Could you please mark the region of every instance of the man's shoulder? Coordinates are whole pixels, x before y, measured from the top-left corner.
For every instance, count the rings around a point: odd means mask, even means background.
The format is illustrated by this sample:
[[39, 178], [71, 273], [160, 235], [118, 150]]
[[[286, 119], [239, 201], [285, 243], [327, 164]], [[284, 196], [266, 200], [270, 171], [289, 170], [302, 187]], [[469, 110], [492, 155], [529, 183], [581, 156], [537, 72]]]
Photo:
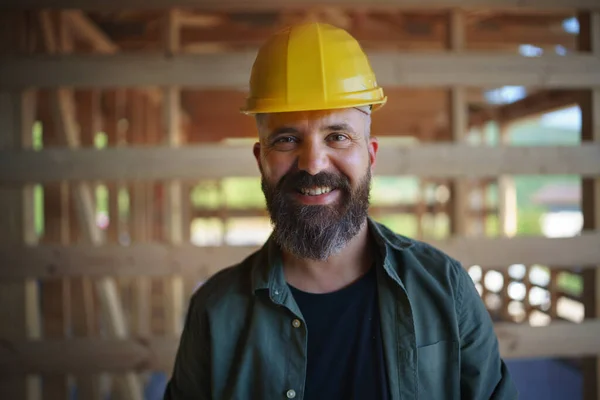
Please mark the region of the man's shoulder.
[[394, 259], [402, 260], [404, 268], [415, 269], [420, 269], [446, 278], [448, 273], [455, 275], [464, 271], [461, 262], [441, 248], [435, 241], [430, 241], [421, 240], [403, 235], [393, 231], [388, 227], [382, 224], [376, 223], [380, 233], [392, 251]]
[[436, 244], [437, 241], [426, 241], [403, 235], [395, 232], [385, 225], [380, 223], [376, 223], [380, 234], [392, 249], [398, 250], [400, 252], [405, 252], [418, 259], [431, 263], [440, 263], [444, 264], [449, 263], [456, 265], [460, 264], [460, 262]]
[[199, 285], [192, 295], [191, 300], [192, 304], [200, 305], [204, 308], [208, 308], [216, 305], [220, 303], [225, 299], [233, 299], [242, 295], [250, 295], [252, 288], [252, 270], [260, 254], [260, 250], [256, 250], [235, 264], [227, 265], [209, 277]]

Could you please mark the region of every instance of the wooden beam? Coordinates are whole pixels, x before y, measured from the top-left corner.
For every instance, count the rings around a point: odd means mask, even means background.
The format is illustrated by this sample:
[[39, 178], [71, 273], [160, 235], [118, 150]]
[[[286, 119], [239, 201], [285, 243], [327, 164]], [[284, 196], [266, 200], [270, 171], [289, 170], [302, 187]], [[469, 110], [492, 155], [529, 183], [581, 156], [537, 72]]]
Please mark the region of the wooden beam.
[[97, 28], [89, 18], [80, 10], [71, 10], [63, 12], [63, 14], [67, 23], [69, 23], [73, 33], [76, 38], [83, 39], [93, 44], [96, 51], [109, 54], [118, 52], [119, 48], [104, 32]]
[[304, 10], [308, 7], [342, 7], [346, 9], [362, 9], [367, 8], [381, 10], [400, 10], [404, 9], [419, 10], [445, 10], [456, 8], [495, 10], [592, 10], [600, 9], [596, 0], [531, 0], [527, 1], [519, 0], [404, 0], [400, 3], [396, 0], [295, 0], [282, 3], [275, 0], [258, 0], [254, 1], [236, 0], [221, 1], [215, 0], [108, 0], [101, 2], [74, 0], [9, 0], [2, 3], [1, 9], [15, 9], [66, 8], [100, 11], [128, 9], [146, 10], [151, 9], [167, 9], [173, 7], [192, 8], [208, 11], [257, 11]]
[[[14, 269], [0, 269], [0, 280], [11, 280], [35, 277], [42, 279], [60, 276], [164, 276], [172, 274], [196, 275], [203, 279], [226, 267], [242, 260], [259, 247], [253, 246], [200, 247], [189, 245], [176, 246], [156, 243], [141, 243], [128, 246], [110, 245], [99, 246], [83, 245], [68, 247], [53, 245], [44, 245], [39, 247], [9, 246], [3, 245], [0, 249], [0, 260], [5, 264], [22, 266]], [[457, 237], [446, 240], [429, 240], [428, 242], [442, 251], [457, 259], [466, 266], [480, 265], [484, 268], [505, 268], [513, 264], [536, 264], [550, 265], [554, 268], [571, 268], [575, 266], [592, 266], [600, 264], [600, 231], [594, 231], [570, 238], [517, 237], [513, 238], [463, 238]]]
[[[266, 208], [262, 209], [256, 208], [249, 208], [236, 209], [229, 208], [225, 209], [194, 209], [190, 211], [192, 218], [222, 218], [225, 212], [226, 219], [235, 218], [269, 217]], [[439, 203], [427, 204], [407, 204], [370, 206], [370, 212], [375, 215], [380, 216], [392, 214], [417, 214], [419, 210], [423, 213], [439, 214], [446, 212], [439, 207]], [[473, 210], [469, 210], [469, 213], [474, 216], [485, 215], [496, 215], [498, 210], [492, 207], [488, 208]]]
[[[173, 338], [138, 338], [126, 340], [82, 339], [43, 341], [32, 341], [16, 340], [4, 341], [0, 346], [0, 373], [9, 375], [27, 372], [69, 372], [76, 371], [90, 373], [105, 371], [117, 372], [133, 370], [138, 371], [161, 370], [171, 370], [179, 339]], [[500, 353], [503, 358], [512, 359], [539, 357], [580, 357], [586, 355], [598, 354], [600, 350], [600, 320], [591, 320], [580, 324], [555, 321], [545, 327], [532, 327], [525, 324], [497, 323], [494, 327], [499, 340]]]
[[[147, 148], [116, 148], [99, 151], [92, 149], [48, 149], [40, 152], [26, 151], [0, 151], [0, 185], [36, 182], [40, 183], [64, 180], [145, 180], [217, 178], [235, 176], [259, 176], [258, 168], [252, 155], [250, 146], [199, 145], [176, 148], [165, 147]], [[584, 176], [600, 176], [600, 144], [584, 144], [580, 146], [496, 147], [449, 144], [431, 144], [433, 145], [409, 146], [390, 145], [379, 149], [376, 171], [377, 175], [413, 175], [433, 177], [485, 177], [503, 174], [515, 175], [520, 174], [549, 175], [558, 174], [580, 174]]]
[[550, 90], [538, 90], [528, 95], [524, 98], [511, 103], [497, 106], [490, 105], [484, 109], [471, 113], [470, 118], [470, 126], [480, 126], [493, 120], [501, 120], [505, 123], [509, 123], [527, 118], [533, 118], [538, 117], [542, 114], [571, 106], [576, 105], [580, 98], [580, 92], [575, 90], [548, 89]]
[[[600, 320], [590, 320], [580, 324], [575, 324], [567, 322], [552, 321], [549, 325], [541, 327], [532, 327], [527, 324], [501, 323], [495, 324], [495, 329], [498, 339], [501, 356], [507, 359], [524, 358], [578, 357], [590, 354], [600, 355]], [[591, 346], [587, 350], [584, 346]]]
[[[519, 24], [509, 23], [501, 18], [497, 18], [489, 23], [475, 23], [467, 25], [465, 33], [465, 48], [487, 50], [502, 50], [514, 52], [521, 44], [526, 43], [554, 50], [555, 46], [561, 45], [570, 50], [575, 50], [575, 34], [555, 29], [560, 23], [530, 26], [523, 22]], [[445, 21], [433, 19], [422, 24], [426, 32], [411, 29], [410, 24], [396, 21], [387, 21], [367, 12], [362, 19], [350, 19], [350, 23], [345, 29], [366, 49], [381, 49], [385, 48], [396, 49], [440, 50], [444, 48], [444, 36]], [[204, 27], [196, 25], [182, 29], [181, 35], [183, 52], [192, 52], [212, 46], [227, 48], [258, 47], [281, 27], [281, 23], [266, 24], [258, 26], [228, 21], [210, 25], [206, 23], [210, 16], [199, 15], [194, 18], [200, 23], [205, 23]], [[143, 37], [124, 37], [116, 39], [122, 48], [144, 47], [153, 48], [159, 42], [157, 30], [146, 33]], [[326, 16], [323, 20], [338, 26], [343, 25]], [[194, 21], [193, 15], [186, 18], [190, 24]], [[410, 21], [415, 19], [409, 14], [404, 20]], [[569, 15], [561, 15], [559, 18], [566, 19]], [[557, 19], [545, 17], [549, 21]]]
[[534, 93], [522, 99], [510, 104], [498, 108], [497, 113], [497, 118], [505, 123], [528, 117], [529, 118], [536, 117], [543, 113], [550, 112], [576, 104], [579, 97], [577, 92], [572, 90], [542, 90]]
[[[73, 86], [78, 87], [101, 87], [170, 85], [203, 88], [227, 88], [238, 89], [247, 87], [251, 68], [255, 58], [255, 52], [215, 54], [185, 54], [169, 57], [157, 54], [69, 55], [43, 55], [23, 57], [6, 57], [0, 65], [0, 85], [7, 88]], [[482, 52], [472, 53], [463, 52], [459, 54], [438, 52], [401, 54], [397, 52], [369, 52], [370, 61], [381, 85], [386, 86], [423, 87], [473, 86], [490, 87], [506, 85], [522, 85], [543, 88], [582, 88], [600, 84], [600, 58], [590, 55], [582, 54], [567, 56], [548, 55], [537, 57]]]

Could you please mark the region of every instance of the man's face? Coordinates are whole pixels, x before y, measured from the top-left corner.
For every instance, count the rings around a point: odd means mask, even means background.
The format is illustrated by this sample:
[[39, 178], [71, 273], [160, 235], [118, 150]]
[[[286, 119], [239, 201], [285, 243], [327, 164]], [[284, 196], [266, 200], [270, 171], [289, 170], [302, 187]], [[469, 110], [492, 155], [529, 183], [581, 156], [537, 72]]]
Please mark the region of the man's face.
[[371, 175], [378, 147], [377, 140], [368, 136], [370, 117], [356, 108], [339, 110], [283, 113], [264, 115], [259, 124], [260, 143], [255, 144], [254, 151], [261, 173], [262, 188], [274, 228], [274, 238], [284, 249], [301, 258], [324, 260], [340, 251], [358, 232], [365, 221], [368, 212]]

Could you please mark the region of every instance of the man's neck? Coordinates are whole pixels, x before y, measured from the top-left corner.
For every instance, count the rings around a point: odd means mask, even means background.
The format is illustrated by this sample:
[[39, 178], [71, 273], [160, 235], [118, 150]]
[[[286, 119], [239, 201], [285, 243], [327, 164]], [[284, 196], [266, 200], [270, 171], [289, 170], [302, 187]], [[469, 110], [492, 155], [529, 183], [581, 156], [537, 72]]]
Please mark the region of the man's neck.
[[367, 222], [365, 222], [359, 232], [346, 246], [341, 252], [324, 261], [319, 261], [297, 258], [286, 252], [283, 253], [284, 276], [287, 282], [292, 286], [300, 290], [312, 293], [325, 293], [335, 291], [347, 286], [355, 281], [367, 272], [373, 263], [373, 257], [370, 251], [370, 242]]

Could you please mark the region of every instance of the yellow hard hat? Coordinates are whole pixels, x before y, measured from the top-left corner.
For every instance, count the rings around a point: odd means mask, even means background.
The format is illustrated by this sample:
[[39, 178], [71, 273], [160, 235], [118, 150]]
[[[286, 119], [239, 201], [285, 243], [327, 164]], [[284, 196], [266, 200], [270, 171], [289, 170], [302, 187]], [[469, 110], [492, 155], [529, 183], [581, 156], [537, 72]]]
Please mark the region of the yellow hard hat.
[[372, 106], [373, 111], [384, 105], [387, 100], [382, 88], [378, 86], [375, 75], [367, 57], [357, 40], [346, 31], [328, 24], [313, 22], [309, 22], [291, 26], [276, 33], [260, 48], [252, 68], [250, 80], [250, 92], [245, 105], [240, 111], [246, 114], [332, 109], [365, 106]]

